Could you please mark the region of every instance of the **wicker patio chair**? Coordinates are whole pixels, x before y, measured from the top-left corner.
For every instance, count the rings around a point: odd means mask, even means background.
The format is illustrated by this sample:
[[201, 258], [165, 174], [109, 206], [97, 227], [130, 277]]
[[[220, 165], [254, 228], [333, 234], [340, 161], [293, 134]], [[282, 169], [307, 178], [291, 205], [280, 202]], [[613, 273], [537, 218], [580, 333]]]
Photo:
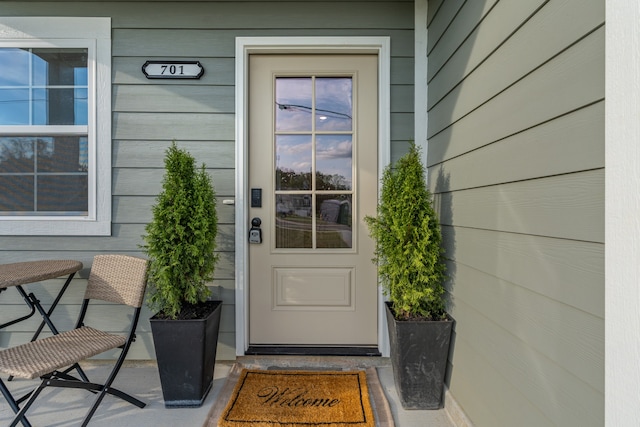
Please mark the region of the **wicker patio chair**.
[[[111, 387], [124, 361], [131, 344], [135, 339], [135, 333], [145, 292], [147, 261], [143, 259], [124, 255], [96, 255], [94, 259], [80, 313], [75, 329], [0, 351], [0, 374], [26, 379], [42, 378], [41, 384], [25, 397], [15, 400], [0, 378], [0, 390], [9, 403], [16, 415], [11, 424], [12, 427], [21, 422], [26, 427], [31, 425], [25, 416], [26, 412], [44, 388], [49, 386], [86, 389], [96, 394], [93, 404], [83, 421], [82, 426], [86, 426], [107, 392], [142, 408], [146, 404], [131, 396]], [[126, 336], [106, 332], [84, 325], [85, 318], [90, 300], [98, 300], [128, 305], [134, 308], [133, 316]], [[68, 374], [79, 367], [78, 362], [88, 358], [119, 347], [122, 351], [104, 385], [92, 383], [84, 379]], [[19, 403], [25, 400], [24, 405], [20, 408]]]

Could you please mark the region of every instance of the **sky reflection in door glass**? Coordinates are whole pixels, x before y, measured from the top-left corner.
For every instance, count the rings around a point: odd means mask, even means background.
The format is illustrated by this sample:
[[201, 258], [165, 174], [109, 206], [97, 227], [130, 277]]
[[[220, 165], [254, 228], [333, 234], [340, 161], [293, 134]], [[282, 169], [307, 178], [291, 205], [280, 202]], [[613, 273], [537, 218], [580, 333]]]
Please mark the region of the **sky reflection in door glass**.
[[312, 78], [300, 78], [278, 77], [275, 84], [276, 88], [275, 125], [276, 131], [312, 131]]
[[326, 78], [316, 78], [316, 131], [351, 131], [352, 127], [352, 78], [336, 77]]

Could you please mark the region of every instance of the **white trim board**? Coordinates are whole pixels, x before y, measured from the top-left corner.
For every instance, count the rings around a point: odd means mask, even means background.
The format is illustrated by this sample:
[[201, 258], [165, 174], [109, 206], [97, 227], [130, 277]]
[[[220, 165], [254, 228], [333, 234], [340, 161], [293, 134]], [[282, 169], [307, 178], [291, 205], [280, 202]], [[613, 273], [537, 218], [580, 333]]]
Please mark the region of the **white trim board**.
[[[0, 219], [0, 235], [40, 235], [107, 236], [111, 235], [112, 204], [111, 200], [112, 172], [112, 141], [111, 78], [111, 17], [0, 17], [0, 41], [3, 46], [62, 46], [85, 47], [89, 50], [89, 63], [88, 78], [91, 83], [89, 97], [87, 134], [89, 141], [88, 153], [90, 167], [88, 179], [89, 193], [88, 216], [7, 216]], [[24, 131], [24, 127], [3, 126], [3, 132], [14, 130]], [[30, 125], [29, 130], [41, 131], [44, 129]], [[70, 132], [76, 132], [79, 127], [69, 127]]]
[[637, 281], [640, 276], [640, 182], [640, 79], [640, 5], [637, 0], [607, 0], [606, 6], [605, 103], [605, 336], [605, 426], [640, 426], [640, 406], [637, 401], [640, 394], [640, 366], [637, 361], [640, 356], [640, 288]]
[[[377, 54], [379, 59], [379, 94], [378, 117], [379, 126], [378, 157], [379, 177], [390, 160], [390, 37], [237, 37], [236, 41], [235, 64], [236, 133], [235, 232], [235, 286], [236, 356], [243, 356], [248, 347], [248, 291], [247, 287], [248, 269], [248, 245], [247, 241], [249, 220], [248, 215], [248, 203], [246, 175], [248, 168], [248, 124], [246, 120], [248, 108], [248, 59], [250, 54], [264, 53], [364, 53]], [[389, 349], [382, 294], [380, 293], [378, 307], [378, 346], [383, 356], [389, 357]]]

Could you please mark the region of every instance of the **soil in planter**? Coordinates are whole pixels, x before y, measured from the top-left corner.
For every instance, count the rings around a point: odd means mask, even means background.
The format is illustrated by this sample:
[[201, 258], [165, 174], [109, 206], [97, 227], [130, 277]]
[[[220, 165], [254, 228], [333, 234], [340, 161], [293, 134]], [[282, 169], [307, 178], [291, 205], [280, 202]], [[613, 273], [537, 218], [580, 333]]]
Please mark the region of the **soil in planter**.
[[389, 307], [394, 317], [398, 321], [426, 321], [424, 322], [431, 321], [448, 321], [446, 314], [445, 312], [440, 316], [429, 317], [425, 317], [420, 315], [412, 314], [407, 312], [403, 312], [400, 316], [398, 313], [391, 304]]
[[[177, 316], [177, 320], [186, 320], [201, 319], [207, 317], [216, 307], [219, 303], [219, 301], [206, 301], [201, 303], [190, 305], [183, 305], [182, 309]], [[162, 320], [169, 320], [173, 318], [166, 316], [163, 312], [159, 312], [152, 318]]]

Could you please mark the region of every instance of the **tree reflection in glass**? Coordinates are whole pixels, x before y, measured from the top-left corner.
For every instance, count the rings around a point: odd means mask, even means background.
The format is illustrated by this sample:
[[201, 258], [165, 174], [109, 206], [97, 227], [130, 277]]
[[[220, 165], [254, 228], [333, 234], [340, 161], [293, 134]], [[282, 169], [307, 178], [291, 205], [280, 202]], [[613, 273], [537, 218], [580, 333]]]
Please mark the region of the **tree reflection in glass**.
[[312, 146], [311, 135], [278, 135], [276, 138], [276, 190], [307, 190], [311, 189], [312, 181], [311, 175], [312, 161]]
[[318, 135], [316, 138], [316, 189], [321, 190], [352, 190], [352, 135]]

